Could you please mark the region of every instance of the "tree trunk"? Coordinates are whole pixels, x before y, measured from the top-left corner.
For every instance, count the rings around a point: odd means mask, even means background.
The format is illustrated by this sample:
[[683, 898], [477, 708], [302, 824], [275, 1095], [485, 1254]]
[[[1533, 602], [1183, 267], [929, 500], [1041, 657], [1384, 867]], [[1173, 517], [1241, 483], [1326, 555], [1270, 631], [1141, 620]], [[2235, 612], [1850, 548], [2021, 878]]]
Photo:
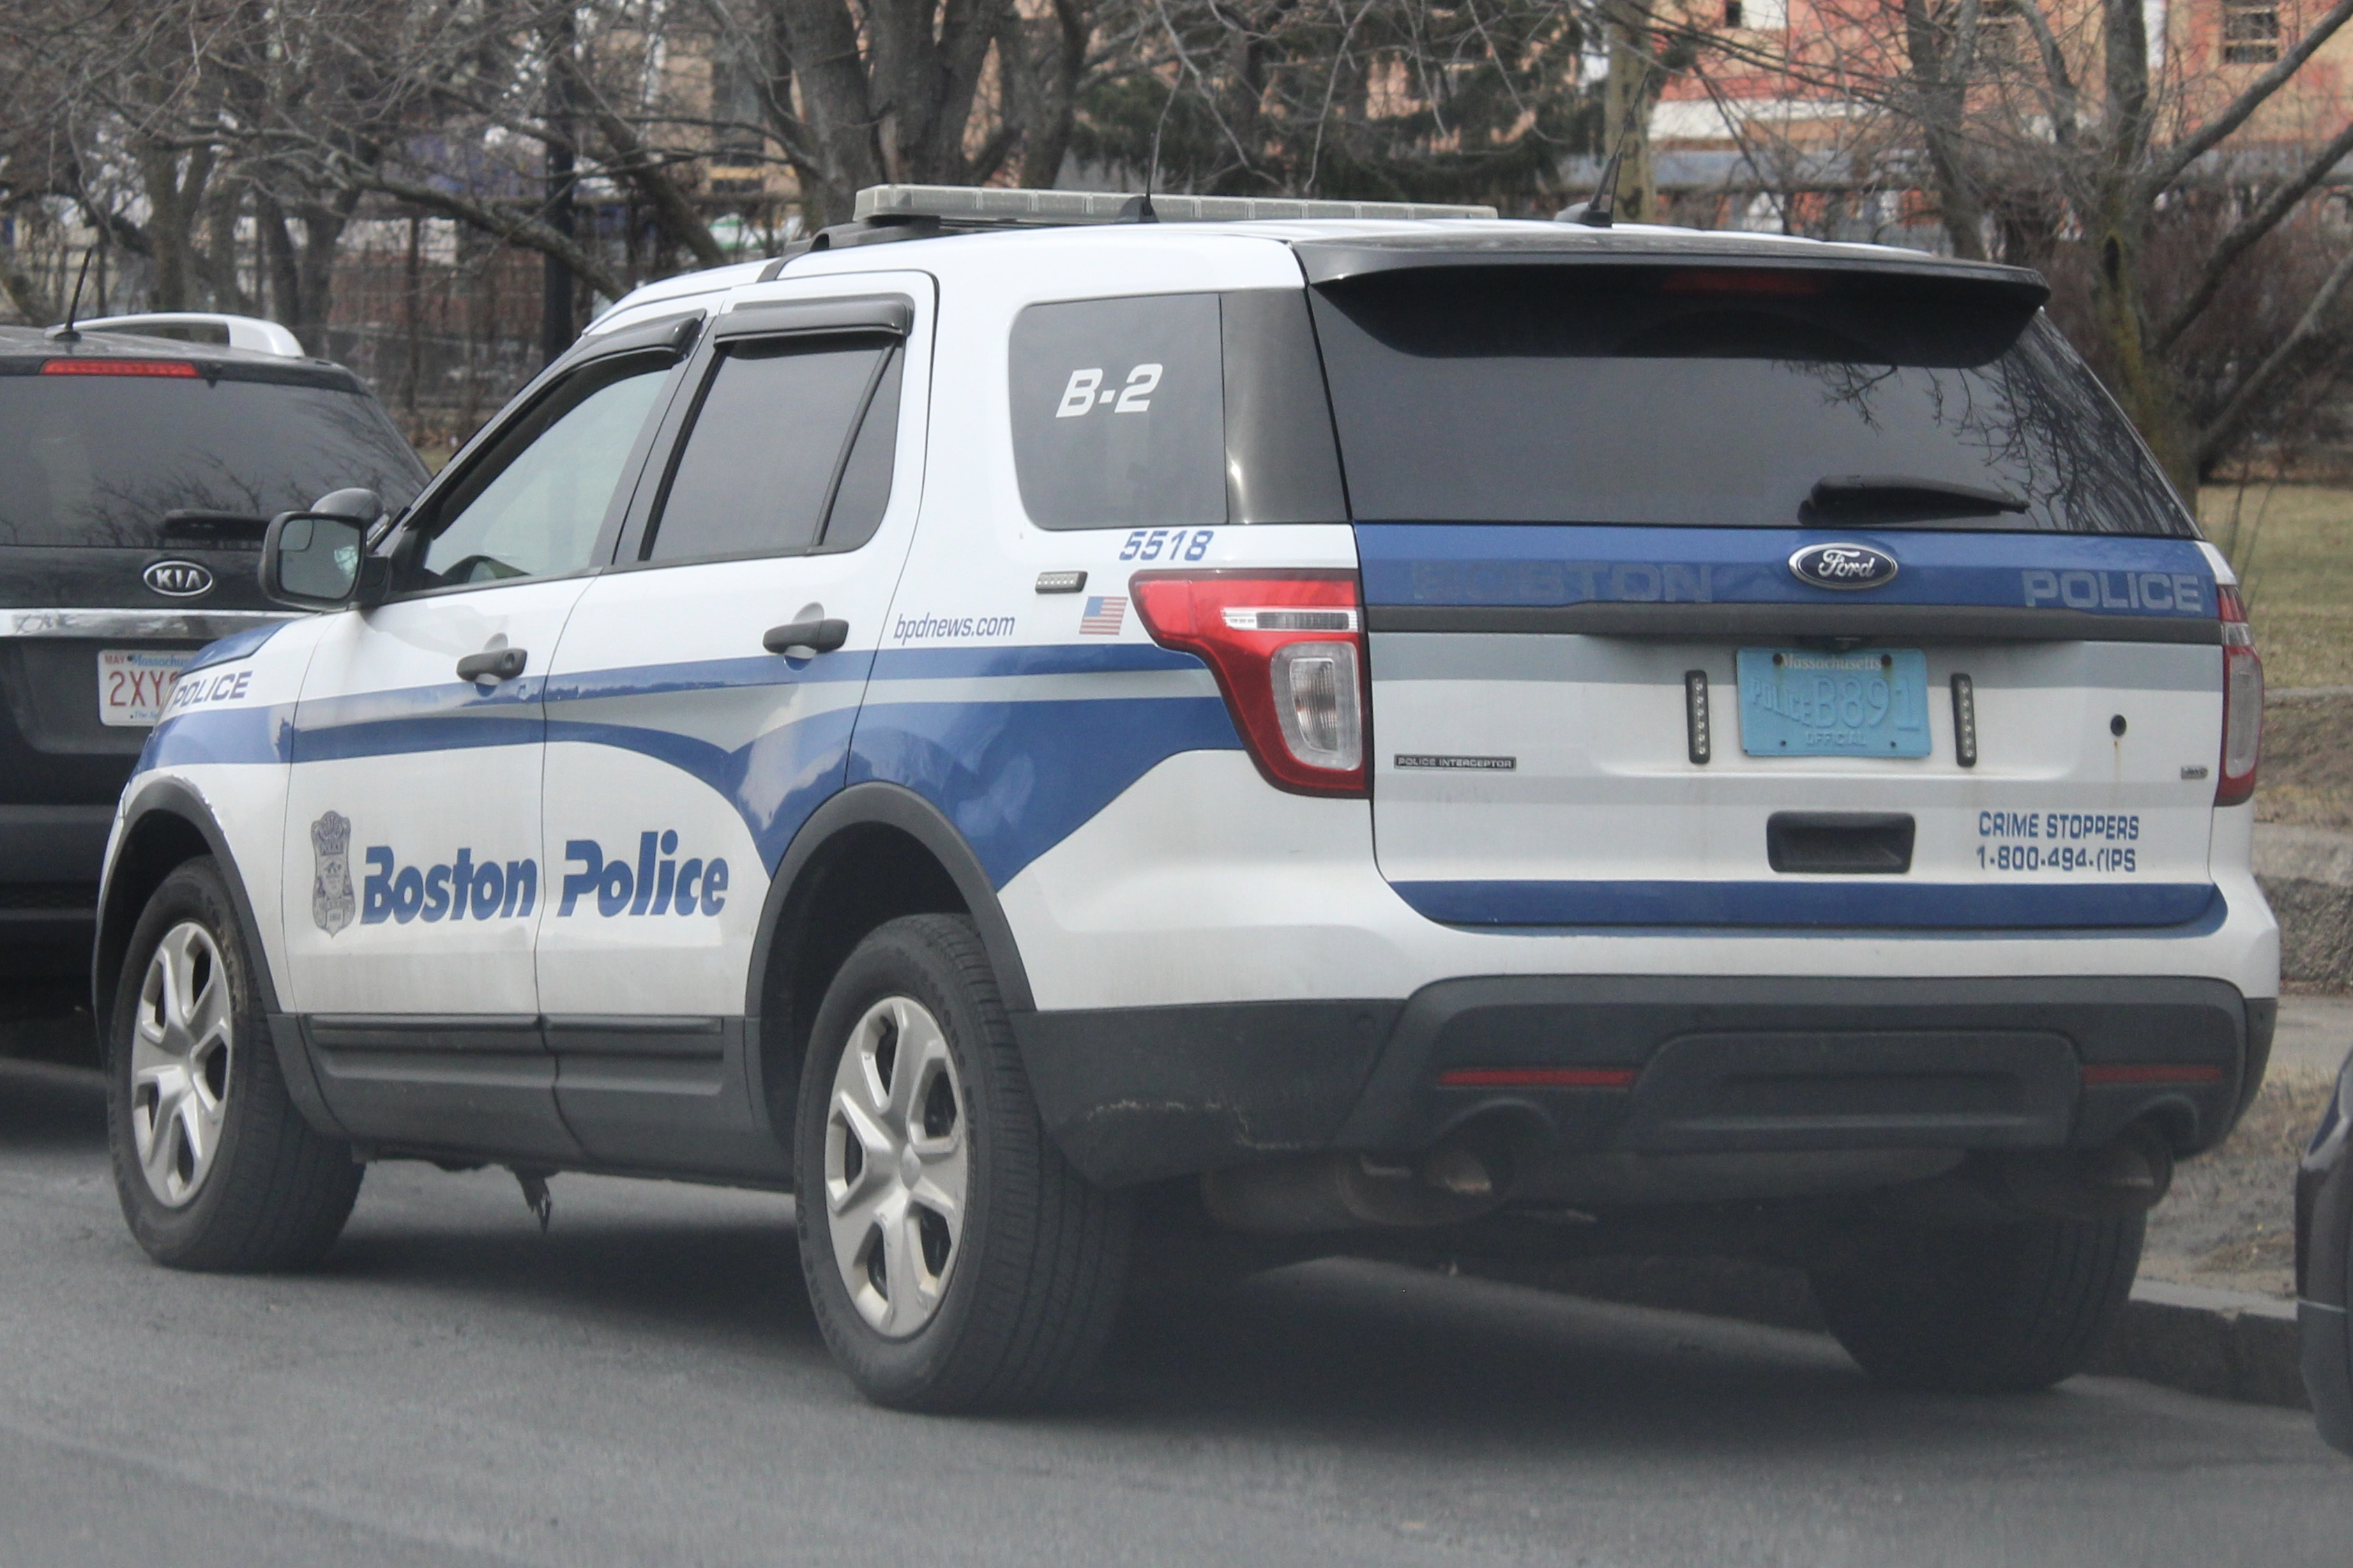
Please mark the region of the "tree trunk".
[[1941, 37], [1926, 0], [1904, 0], [1904, 15], [1913, 89], [1919, 99], [1917, 117], [1946, 231], [1955, 256], [1970, 260], [1986, 260], [1983, 207], [1964, 165], [1965, 151], [1961, 129], [1975, 58], [1974, 37], [1978, 13], [1978, 0], [1962, 0], [1953, 20], [1954, 35], [1949, 43]]
[[161, 311], [179, 311], [190, 309], [194, 220], [213, 163], [211, 150], [200, 148], [185, 154], [186, 174], [182, 174], [183, 154], [157, 145], [142, 144], [135, 154], [150, 211], [147, 232], [155, 275], [153, 307]]
[[2103, 202], [2096, 244], [2092, 310], [2111, 389], [2187, 504], [2194, 506], [2198, 476], [2190, 436], [2184, 421], [2172, 370], [2149, 342], [2142, 272], [2148, 229], [2148, 214], [2122, 191]]
[[1605, 162], [1622, 136], [1626, 152], [1620, 167], [1612, 213], [1615, 221], [1636, 223], [1656, 222], [1657, 199], [1649, 121], [1653, 93], [1645, 9], [1640, 0], [1610, 0], [1605, 10], [1609, 66], [1604, 86], [1604, 144], [1599, 151]]

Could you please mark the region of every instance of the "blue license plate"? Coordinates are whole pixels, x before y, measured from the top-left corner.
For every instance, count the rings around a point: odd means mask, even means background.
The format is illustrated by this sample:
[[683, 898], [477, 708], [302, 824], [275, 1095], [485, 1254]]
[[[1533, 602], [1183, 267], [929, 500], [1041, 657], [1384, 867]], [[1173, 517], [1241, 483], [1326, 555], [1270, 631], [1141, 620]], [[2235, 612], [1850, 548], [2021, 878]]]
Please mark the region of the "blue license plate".
[[1926, 716], [1925, 653], [1915, 650], [1863, 648], [1836, 652], [1792, 648], [1742, 648], [1736, 653], [1743, 752], [1751, 756], [1925, 756], [1931, 751]]

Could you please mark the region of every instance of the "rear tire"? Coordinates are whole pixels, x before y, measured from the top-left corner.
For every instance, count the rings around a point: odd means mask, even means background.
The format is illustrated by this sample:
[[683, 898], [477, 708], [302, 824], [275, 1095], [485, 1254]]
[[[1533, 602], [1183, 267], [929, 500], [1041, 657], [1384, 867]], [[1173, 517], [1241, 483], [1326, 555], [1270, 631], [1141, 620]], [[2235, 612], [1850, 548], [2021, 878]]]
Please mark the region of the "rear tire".
[[313, 1262], [333, 1244], [352, 1209], [363, 1173], [348, 1144], [314, 1132], [290, 1101], [254, 984], [254, 971], [225, 880], [215, 860], [202, 857], [174, 868], [153, 895], [133, 931], [114, 1003], [106, 1061], [109, 1135], [114, 1178], [125, 1219], [142, 1249], [164, 1265], [190, 1269], [254, 1272]]
[[923, 914], [887, 922], [861, 942], [833, 979], [815, 1022], [800, 1086], [795, 1152], [798, 1247], [816, 1317], [832, 1354], [870, 1400], [901, 1408], [944, 1412], [1033, 1406], [1066, 1394], [1097, 1361], [1122, 1301], [1133, 1224], [1127, 1201], [1092, 1185], [1067, 1163], [1041, 1124], [987, 958], [969, 920]]
[[2145, 1215], [2094, 1221], [2044, 1219], [1982, 1227], [1900, 1226], [1876, 1232], [1860, 1244], [1853, 1261], [1810, 1270], [1815, 1297], [1834, 1336], [1873, 1379], [1890, 1386], [1927, 1391], [1988, 1394], [2043, 1389], [2083, 1370], [2120, 1318], [2137, 1272], [2145, 1230]]

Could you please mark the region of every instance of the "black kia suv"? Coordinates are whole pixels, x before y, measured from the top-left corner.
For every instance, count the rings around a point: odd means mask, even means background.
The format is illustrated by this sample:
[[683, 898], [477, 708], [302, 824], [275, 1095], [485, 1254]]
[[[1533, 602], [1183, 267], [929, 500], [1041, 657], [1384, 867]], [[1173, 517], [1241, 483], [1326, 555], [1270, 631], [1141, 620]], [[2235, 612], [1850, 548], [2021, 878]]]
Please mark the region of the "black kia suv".
[[422, 486], [427, 472], [376, 400], [349, 370], [288, 353], [97, 330], [76, 331], [0, 327], [0, 979], [72, 976], [87, 964], [103, 850], [117, 798], [181, 665], [207, 642], [285, 615], [262, 597], [254, 570], [268, 520], [340, 486], [368, 485], [396, 509]]

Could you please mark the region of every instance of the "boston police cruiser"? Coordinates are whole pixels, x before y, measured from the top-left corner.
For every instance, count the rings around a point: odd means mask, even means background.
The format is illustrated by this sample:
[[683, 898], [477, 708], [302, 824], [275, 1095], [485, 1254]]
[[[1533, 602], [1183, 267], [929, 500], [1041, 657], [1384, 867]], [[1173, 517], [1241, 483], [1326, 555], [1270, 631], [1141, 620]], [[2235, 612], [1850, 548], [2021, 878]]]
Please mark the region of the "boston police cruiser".
[[142, 1246], [175, 1267], [281, 1268], [329, 1247], [372, 1159], [506, 1163], [537, 1194], [554, 1171], [601, 1171], [792, 1190], [814, 1311], [842, 1365], [878, 1401], [935, 1409], [1034, 1403], [1083, 1374], [1137, 1266], [1227, 1237], [1263, 1259], [1356, 1248], [1728, 1249], [1808, 1269], [1831, 1327], [1876, 1377], [1951, 1390], [2034, 1388], [2075, 1372], [2124, 1300], [2172, 1162], [2221, 1140], [2259, 1085], [2275, 1016], [2277, 930], [2249, 870], [2262, 676], [2232, 580], [2105, 395], [2044, 319], [2035, 274], [1868, 247], [1652, 228], [1494, 221], [1480, 210], [1164, 197], [1149, 224], [1122, 197], [884, 186], [793, 255], [649, 285], [609, 311], [394, 518], [349, 491], [274, 524], [261, 570], [279, 600], [327, 612], [218, 642], [181, 678], [114, 826], [96, 964], [121, 1204]]

